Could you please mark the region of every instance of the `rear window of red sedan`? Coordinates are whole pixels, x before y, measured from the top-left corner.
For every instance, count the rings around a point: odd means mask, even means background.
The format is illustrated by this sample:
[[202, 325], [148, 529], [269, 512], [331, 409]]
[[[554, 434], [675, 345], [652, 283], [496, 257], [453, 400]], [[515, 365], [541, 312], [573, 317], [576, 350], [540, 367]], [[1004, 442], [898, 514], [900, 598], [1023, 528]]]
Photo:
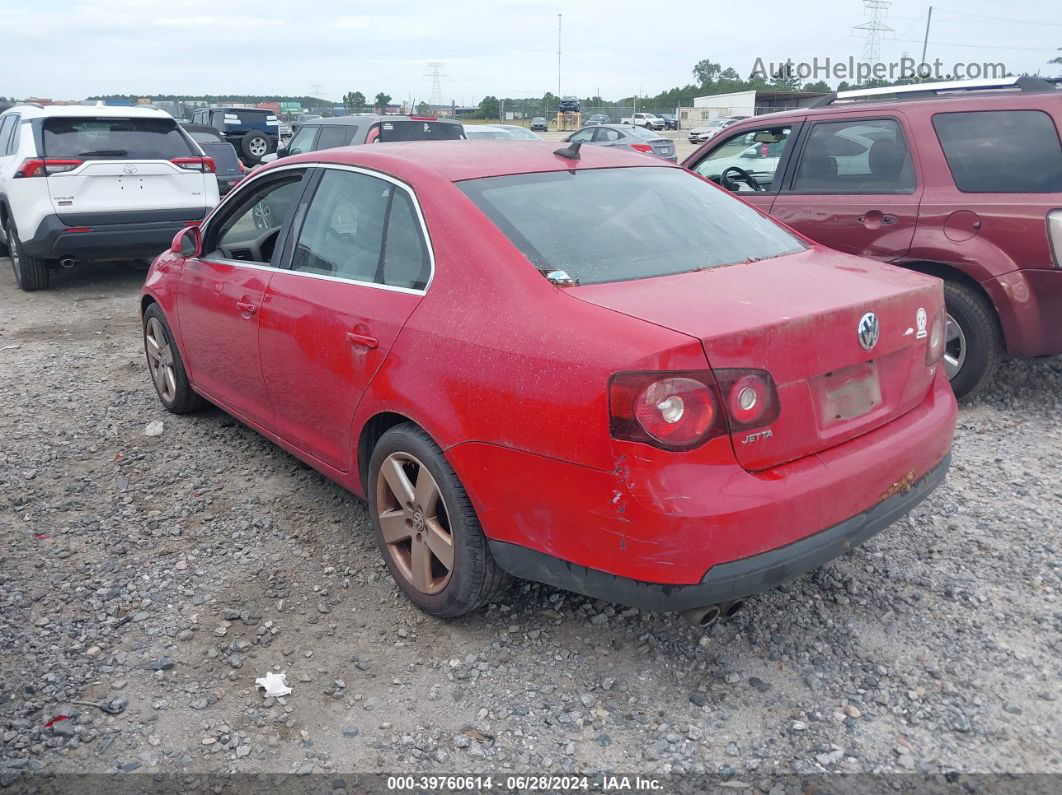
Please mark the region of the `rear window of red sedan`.
[[647, 278], [770, 258], [804, 250], [804, 244], [792, 234], [742, 202], [685, 171], [672, 168], [634, 167], [523, 174], [464, 181], [457, 186], [502, 230], [532, 264], [544, 272], [563, 270], [579, 285]]

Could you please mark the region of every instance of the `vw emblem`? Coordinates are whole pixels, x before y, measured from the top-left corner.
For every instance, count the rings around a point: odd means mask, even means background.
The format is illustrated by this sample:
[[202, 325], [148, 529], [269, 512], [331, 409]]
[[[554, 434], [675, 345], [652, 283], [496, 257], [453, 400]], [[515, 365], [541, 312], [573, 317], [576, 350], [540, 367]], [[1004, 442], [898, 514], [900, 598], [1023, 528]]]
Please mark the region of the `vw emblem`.
[[878, 319], [874, 313], [868, 312], [861, 317], [857, 329], [857, 335], [860, 343], [863, 349], [869, 351], [877, 344], [880, 334], [880, 329]]
[[135, 174], [139, 171], [136, 166], [128, 165], [123, 167], [123, 173], [130, 175]]

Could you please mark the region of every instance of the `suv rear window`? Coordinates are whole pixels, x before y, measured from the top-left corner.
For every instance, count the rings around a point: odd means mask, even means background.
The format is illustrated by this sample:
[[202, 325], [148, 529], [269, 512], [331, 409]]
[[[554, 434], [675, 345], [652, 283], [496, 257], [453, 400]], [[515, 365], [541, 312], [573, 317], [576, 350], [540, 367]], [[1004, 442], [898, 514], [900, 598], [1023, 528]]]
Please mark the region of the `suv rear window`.
[[167, 159], [197, 154], [179, 130], [175, 121], [171, 119], [141, 118], [79, 118], [48, 118], [43, 123], [43, 155], [49, 157], [83, 159]]
[[944, 113], [933, 115], [933, 124], [945, 155], [956, 186], [960, 191], [980, 193], [1035, 193], [1062, 192], [1062, 145], [1051, 117], [1042, 111], [1032, 110], [1013, 111], [1009, 110]]
[[414, 120], [402, 120], [381, 122], [379, 142], [396, 141], [451, 140], [461, 139], [463, 132], [462, 125], [452, 122], [424, 121]]
[[724, 191], [678, 168], [631, 167], [523, 174], [472, 180], [456, 183], [532, 263], [542, 271], [563, 270], [580, 284], [604, 283], [673, 274], [780, 256], [804, 250], [804, 245], [788, 231]]

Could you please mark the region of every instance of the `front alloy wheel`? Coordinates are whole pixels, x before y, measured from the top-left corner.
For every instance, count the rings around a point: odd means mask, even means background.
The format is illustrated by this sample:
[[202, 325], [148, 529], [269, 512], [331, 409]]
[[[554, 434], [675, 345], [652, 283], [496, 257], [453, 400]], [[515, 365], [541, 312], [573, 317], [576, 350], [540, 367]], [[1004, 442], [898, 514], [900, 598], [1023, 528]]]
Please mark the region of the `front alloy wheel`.
[[177, 386], [173, 355], [171, 347], [160, 322], [157, 317], [148, 317], [145, 326], [145, 347], [148, 360], [149, 372], [160, 397], [165, 403], [171, 403], [176, 399]]

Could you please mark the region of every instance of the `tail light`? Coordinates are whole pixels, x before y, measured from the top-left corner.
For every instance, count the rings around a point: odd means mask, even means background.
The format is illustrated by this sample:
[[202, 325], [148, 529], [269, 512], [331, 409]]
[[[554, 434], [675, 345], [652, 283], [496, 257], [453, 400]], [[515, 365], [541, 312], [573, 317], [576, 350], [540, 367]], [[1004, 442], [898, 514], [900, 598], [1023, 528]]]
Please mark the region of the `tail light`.
[[170, 159], [171, 162], [183, 169], [205, 173], [216, 173], [216, 163], [212, 157], [193, 157], [175, 157]]
[[1048, 231], [1048, 235], [1050, 239], [1056, 267], [1062, 268], [1062, 209], [1057, 209], [1050, 212], [1047, 217]]
[[938, 362], [944, 355], [946, 346], [946, 338], [947, 312], [943, 306], [935, 315], [929, 330], [926, 350], [925, 361], [926, 367], [931, 366]]
[[632, 149], [636, 150], [636, 151], [645, 153], [649, 153], [653, 151], [652, 146], [647, 144], [634, 143], [630, 145]]
[[773, 380], [767, 371], [740, 369], [710, 371], [616, 373], [609, 382], [610, 432], [614, 438], [646, 443], [659, 448], [676, 451], [693, 449], [714, 437], [769, 424], [778, 417], [779, 405]]
[[73, 159], [52, 159], [33, 158], [24, 160], [15, 173], [15, 178], [21, 178], [44, 177], [73, 170], [82, 164], [83, 160]]

